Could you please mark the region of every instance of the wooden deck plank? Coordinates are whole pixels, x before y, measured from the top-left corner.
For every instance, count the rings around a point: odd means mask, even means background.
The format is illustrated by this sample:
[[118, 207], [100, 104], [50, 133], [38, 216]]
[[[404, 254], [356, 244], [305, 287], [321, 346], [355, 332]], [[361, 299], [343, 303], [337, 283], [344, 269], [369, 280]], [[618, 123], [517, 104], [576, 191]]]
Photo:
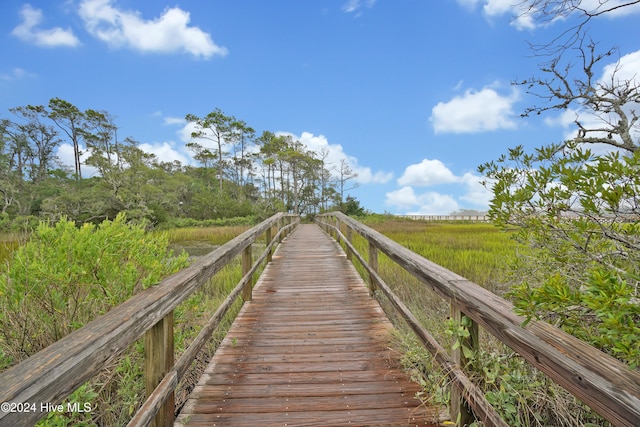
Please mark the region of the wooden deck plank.
[[363, 282], [338, 245], [314, 225], [301, 225], [279, 247], [255, 287], [252, 301], [245, 304], [178, 417], [174, 426], [232, 426], [277, 425], [281, 426], [376, 425], [437, 426], [438, 410], [424, 406], [414, 395], [421, 387], [410, 381], [398, 367], [398, 354], [388, 346], [391, 325], [375, 300], [371, 299]]
[[[329, 383], [318, 383], [314, 385], [313, 389], [309, 389], [307, 384], [294, 384], [286, 383], [254, 384], [236, 384], [232, 385], [224, 384], [209, 384], [205, 387], [200, 388], [198, 391], [200, 397], [206, 397], [215, 396], [222, 399], [227, 398], [240, 398], [253, 397], [257, 394], [264, 397], [285, 396], [289, 396], [295, 394], [301, 395], [303, 392], [307, 397], [316, 396], [330, 396], [335, 395], [335, 385], [333, 382]], [[378, 381], [356, 382], [345, 383], [341, 384], [341, 391], [343, 395], [358, 394], [373, 394], [376, 392], [383, 394], [390, 392], [399, 392], [412, 397], [420, 388], [417, 384], [400, 382], [397, 381], [393, 384], [383, 379]]]

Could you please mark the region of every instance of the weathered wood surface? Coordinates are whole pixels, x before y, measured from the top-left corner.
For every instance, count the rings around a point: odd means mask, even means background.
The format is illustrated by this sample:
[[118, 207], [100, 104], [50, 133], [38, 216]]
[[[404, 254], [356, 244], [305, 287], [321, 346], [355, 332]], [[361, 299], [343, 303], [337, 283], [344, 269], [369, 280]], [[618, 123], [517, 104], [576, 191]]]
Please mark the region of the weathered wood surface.
[[438, 410], [424, 406], [414, 396], [419, 389], [398, 367], [398, 354], [389, 348], [388, 341], [391, 325], [377, 303], [369, 297], [366, 287], [340, 248], [315, 225], [300, 225], [277, 251], [254, 289], [253, 300], [245, 305], [176, 421], [175, 426], [294, 425], [298, 426], [377, 425], [431, 425], [430, 420], [438, 419]]
[[358, 233], [398, 264], [455, 306], [553, 380], [589, 406], [615, 426], [634, 427], [640, 426], [640, 371], [630, 368], [619, 361], [572, 336], [543, 322], [532, 321], [523, 327], [524, 318], [514, 314], [512, 306], [509, 302], [472, 282], [414, 253], [381, 234], [338, 212], [317, 218], [322, 221], [334, 217]]

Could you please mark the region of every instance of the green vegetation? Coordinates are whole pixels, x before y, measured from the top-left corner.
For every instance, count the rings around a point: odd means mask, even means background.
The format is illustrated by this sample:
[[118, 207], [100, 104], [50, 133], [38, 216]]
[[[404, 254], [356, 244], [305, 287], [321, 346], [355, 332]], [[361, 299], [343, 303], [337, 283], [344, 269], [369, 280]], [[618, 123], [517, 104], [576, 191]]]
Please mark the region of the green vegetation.
[[[89, 222], [96, 224], [124, 213], [128, 218], [152, 227], [161, 226], [169, 228], [196, 221], [222, 221], [231, 218], [263, 219], [279, 211], [312, 214], [332, 208], [342, 209], [351, 213], [363, 213], [359, 202], [345, 193], [349, 188], [348, 182], [358, 176], [345, 163], [331, 164], [326, 161], [327, 153], [311, 151], [288, 135], [279, 135], [266, 131], [259, 135], [244, 122], [217, 109], [203, 117], [187, 114], [186, 119], [195, 129], [185, 147], [193, 153], [197, 165], [184, 165], [177, 161], [163, 162], [140, 148], [140, 143], [131, 137], [119, 140], [117, 126], [109, 112], [90, 109], [83, 111], [70, 102], [54, 97], [47, 106], [21, 106], [10, 109], [11, 119], [0, 118], [0, 233], [29, 231], [42, 219], [56, 220], [64, 217], [78, 224]], [[75, 162], [73, 171], [61, 165], [55, 153], [64, 144], [73, 147]]]
[[192, 227], [171, 229], [161, 232], [167, 235], [171, 243], [179, 243], [193, 241], [206, 242], [211, 245], [220, 245], [225, 243], [250, 228], [249, 226], [227, 226], [223, 227]]
[[[194, 226], [164, 231], [146, 231], [143, 224], [127, 223], [122, 214], [113, 221], [106, 221], [97, 226], [86, 224], [80, 227], [65, 219], [53, 224], [41, 222], [28, 242], [16, 248], [16, 243], [4, 244], [8, 250], [0, 271], [0, 301], [3, 307], [0, 323], [3, 333], [0, 337], [0, 369], [5, 369], [56, 340], [185, 264], [186, 254], [175, 256], [167, 249], [170, 243], [201, 241], [211, 245], [221, 245], [249, 228], [241, 219], [228, 220], [229, 226], [207, 226], [209, 222], [184, 222]], [[415, 252], [493, 291], [525, 304], [529, 300], [517, 297], [518, 287], [510, 287], [521, 262], [531, 257], [532, 249], [516, 239], [520, 234], [486, 223], [413, 221], [371, 214], [360, 220]], [[463, 348], [470, 362], [465, 368], [475, 382], [483, 388], [488, 399], [511, 426], [543, 426], [607, 425], [579, 402], [496, 340], [481, 330], [481, 349], [475, 353]], [[96, 377], [71, 395], [69, 402], [91, 402], [99, 409], [89, 414], [49, 414], [42, 425], [124, 425], [139, 406], [144, 394], [142, 376], [142, 345], [139, 341]], [[381, 275], [445, 348], [453, 348], [467, 332], [465, 326], [451, 322], [449, 304], [380, 253], [379, 263]], [[177, 308], [175, 314], [177, 356], [183, 352], [211, 313], [225, 298], [241, 277], [239, 260], [235, 260], [210, 282]], [[425, 389], [420, 398], [446, 406], [449, 401], [449, 385], [445, 376], [432, 362], [432, 358], [412, 337], [400, 319], [392, 319], [400, 330], [397, 344], [404, 354], [403, 362]], [[594, 298], [593, 310], [601, 314], [614, 305], [620, 310], [633, 310], [633, 301], [626, 287], [607, 276], [593, 279], [608, 286], [616, 296], [614, 301], [599, 289], [581, 293], [582, 298]], [[216, 349], [240, 304], [236, 305], [178, 391], [176, 404], [183, 402], [209, 357]], [[552, 303], [543, 293], [568, 296], [572, 293], [559, 274], [554, 284], [531, 289], [531, 303], [549, 310]], [[628, 352], [637, 342], [632, 335], [622, 337], [604, 333], [599, 338]], [[355, 235], [354, 243], [364, 255], [368, 252], [366, 243]], [[388, 313], [393, 313], [382, 295], [376, 295]], [[618, 331], [621, 325], [616, 322], [610, 330]], [[617, 322], [615, 318], [607, 317], [602, 321]]]
[[502, 276], [505, 264], [511, 259], [518, 246], [513, 240], [511, 234], [503, 232], [492, 224], [484, 223], [458, 222], [429, 222], [409, 220], [400, 220], [390, 219], [383, 222], [370, 223], [365, 219], [366, 224], [407, 248], [442, 266], [493, 291], [497, 289], [502, 282]]
[[555, 146], [538, 149], [534, 155], [526, 154], [521, 147], [510, 150], [510, 154], [498, 162], [485, 165], [485, 172], [496, 181], [494, 199], [490, 213], [497, 223], [517, 231], [514, 235], [521, 243], [530, 247], [530, 254], [514, 263], [511, 276], [513, 285], [511, 295], [519, 313], [530, 318], [545, 319], [634, 367], [640, 366], [640, 256], [640, 226], [637, 215], [637, 191], [640, 186], [640, 151], [627, 154], [613, 153], [598, 155], [571, 142], [566, 142], [561, 156], [557, 154], [559, 147]]
[[[119, 215], [112, 221], [105, 221], [97, 225], [86, 224], [80, 227], [64, 218], [56, 223], [41, 222], [24, 245], [12, 244], [4, 246], [11, 248], [0, 268], [0, 371], [14, 365], [124, 301], [141, 290], [156, 283], [166, 276], [187, 265], [187, 253], [174, 254], [168, 248], [170, 241], [168, 232], [148, 232], [143, 225], [126, 222], [124, 215]], [[142, 368], [143, 345], [138, 341], [94, 378], [70, 395], [69, 402], [83, 404], [90, 401], [92, 408], [90, 413], [51, 413], [39, 424], [50, 426], [85, 425], [125, 425], [144, 399], [144, 384]], [[241, 277], [240, 260], [235, 260], [174, 310], [176, 356], [182, 354], [212, 313], [228, 295]], [[179, 387], [176, 397], [177, 405], [183, 403], [209, 358], [223, 337], [241, 303], [236, 304]], [[202, 239], [221, 245], [243, 231], [246, 227], [210, 227], [184, 230], [173, 234], [173, 238]]]
[[0, 294], [3, 299], [3, 312], [0, 322], [6, 353], [17, 361], [44, 348], [100, 314], [119, 304], [141, 290], [159, 281], [162, 277], [178, 270], [186, 265], [186, 255], [173, 256], [165, 251], [169, 240], [161, 234], [148, 235], [142, 226], [127, 224], [123, 215], [118, 215], [114, 221], [106, 221], [97, 226], [86, 224], [79, 228], [65, 218], [52, 225], [42, 222], [34, 232], [29, 241], [14, 252], [7, 269], [0, 272]]
[[8, 239], [8, 241], [0, 241], [0, 264], [1, 264], [7, 261], [18, 246], [19, 244], [17, 240], [13, 239]]

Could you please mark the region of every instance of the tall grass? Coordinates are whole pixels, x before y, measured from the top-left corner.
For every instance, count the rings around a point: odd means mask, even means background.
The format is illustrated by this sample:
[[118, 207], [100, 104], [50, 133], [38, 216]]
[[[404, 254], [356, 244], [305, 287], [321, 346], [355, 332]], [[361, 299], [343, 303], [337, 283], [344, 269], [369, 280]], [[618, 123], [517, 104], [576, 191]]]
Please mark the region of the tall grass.
[[0, 265], [2, 265], [9, 260], [11, 255], [20, 244], [22, 242], [26, 239], [25, 235], [21, 233], [6, 233], [0, 235]]
[[167, 234], [171, 243], [177, 243], [189, 241], [196, 241], [205, 242], [214, 245], [221, 245], [239, 235], [252, 227], [241, 224], [240, 226], [223, 226], [219, 227], [215, 226], [209, 227], [196, 227], [176, 228], [159, 231]]
[[17, 242], [8, 242], [0, 241], [0, 264], [2, 264], [8, 260], [15, 249], [18, 247], [19, 243]]
[[384, 222], [374, 222], [369, 226], [416, 253], [494, 292], [500, 293], [504, 287], [503, 279], [505, 271], [505, 267], [519, 248], [508, 233], [502, 231], [493, 225], [485, 223], [455, 223], [397, 220], [389, 220]]
[[[242, 277], [240, 260], [236, 258], [219, 272], [209, 281], [184, 302], [176, 308], [176, 330], [175, 339], [176, 357], [182, 354], [192, 342], [211, 316], [224, 301]], [[197, 357], [176, 390], [176, 407], [178, 411], [186, 401], [213, 355], [226, 334], [242, 305], [242, 299], [238, 298], [213, 334], [210, 340]]]

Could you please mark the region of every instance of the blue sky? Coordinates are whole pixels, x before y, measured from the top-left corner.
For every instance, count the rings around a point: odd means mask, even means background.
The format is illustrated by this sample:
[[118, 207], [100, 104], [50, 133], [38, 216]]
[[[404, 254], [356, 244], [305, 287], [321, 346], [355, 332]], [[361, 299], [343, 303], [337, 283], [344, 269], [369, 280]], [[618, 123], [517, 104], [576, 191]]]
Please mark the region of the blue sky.
[[[541, 58], [533, 58], [527, 44], [547, 42], [568, 26], [572, 20], [543, 24], [517, 14], [516, 0], [216, 0], [144, 1], [122, 0], [4, 0], [0, 22], [0, 117], [10, 118], [9, 107], [46, 104], [53, 96], [67, 100], [82, 109], [106, 110], [114, 116], [121, 138], [130, 136], [161, 159], [194, 163], [186, 146], [191, 131], [183, 119], [189, 113], [202, 116], [217, 108], [244, 121], [256, 130], [289, 133], [315, 151], [326, 147], [335, 166], [343, 159], [358, 173], [358, 188], [348, 191], [373, 212], [444, 214], [460, 209], [486, 210], [491, 195], [479, 185], [478, 164], [494, 159], [519, 143], [531, 148], [570, 137], [574, 112], [524, 119], [518, 117], [535, 99], [510, 82], [535, 75]], [[604, 48], [617, 45], [620, 57], [612, 58], [609, 66], [597, 71], [602, 77], [620, 59], [627, 73], [640, 75], [640, 5], [593, 21], [591, 32]], [[63, 162], [73, 165], [71, 146], [61, 145], [58, 155]]]

